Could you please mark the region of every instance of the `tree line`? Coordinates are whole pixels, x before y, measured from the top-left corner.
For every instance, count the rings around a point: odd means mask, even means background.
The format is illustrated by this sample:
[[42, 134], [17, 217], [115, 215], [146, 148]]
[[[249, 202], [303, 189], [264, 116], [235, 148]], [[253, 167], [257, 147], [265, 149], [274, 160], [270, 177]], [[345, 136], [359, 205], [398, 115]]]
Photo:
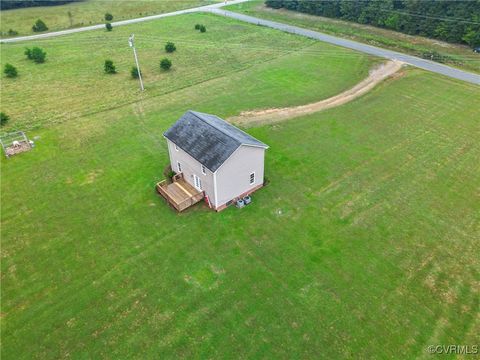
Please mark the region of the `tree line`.
[[84, 1], [82, 0], [0, 0], [0, 9], [3, 10], [22, 8], [32, 7], [39, 6], [50, 6], [61, 5], [73, 2]]
[[463, 43], [475, 47], [480, 46], [480, 0], [349, 0], [333, 0], [323, 1], [301, 0], [265, 0], [266, 6], [273, 8], [282, 8], [331, 18], [335, 18], [390, 29], [408, 34], [428, 37], [454, 43]]

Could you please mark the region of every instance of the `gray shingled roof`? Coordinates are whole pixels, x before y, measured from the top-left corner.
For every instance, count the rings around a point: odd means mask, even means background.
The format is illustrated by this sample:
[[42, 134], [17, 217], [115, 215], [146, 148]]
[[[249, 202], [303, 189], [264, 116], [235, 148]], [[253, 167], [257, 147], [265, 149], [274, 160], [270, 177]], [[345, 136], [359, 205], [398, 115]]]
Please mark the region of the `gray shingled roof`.
[[239, 146], [244, 145], [263, 147], [268, 149], [268, 146], [239, 129], [214, 115], [191, 111], [188, 111], [170, 128], [163, 135], [175, 144], [214, 173], [230, 156]]

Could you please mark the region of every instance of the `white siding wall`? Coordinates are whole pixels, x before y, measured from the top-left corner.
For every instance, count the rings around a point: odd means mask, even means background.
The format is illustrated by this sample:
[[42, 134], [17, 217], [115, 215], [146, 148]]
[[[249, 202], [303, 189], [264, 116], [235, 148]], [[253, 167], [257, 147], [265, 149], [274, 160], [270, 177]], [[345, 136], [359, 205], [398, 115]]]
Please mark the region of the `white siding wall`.
[[[263, 184], [264, 178], [264, 162], [265, 150], [264, 148], [241, 145], [217, 171], [216, 179], [217, 185], [217, 197], [218, 195], [217, 207], [221, 206], [227, 202], [257, 186]], [[255, 182], [252, 184], [249, 183], [251, 173], [255, 172]]]
[[185, 180], [193, 186], [195, 186], [193, 174], [197, 175], [201, 180], [202, 188], [208, 196], [213, 206], [215, 199], [215, 194], [213, 181], [213, 173], [209, 169], [205, 168], [206, 175], [203, 174], [201, 168], [201, 164], [187, 153], [181, 149], [175, 150], [175, 145], [171, 141], [167, 139], [169, 153], [171, 166], [173, 171], [178, 172], [177, 166], [177, 162], [180, 162], [182, 170]]

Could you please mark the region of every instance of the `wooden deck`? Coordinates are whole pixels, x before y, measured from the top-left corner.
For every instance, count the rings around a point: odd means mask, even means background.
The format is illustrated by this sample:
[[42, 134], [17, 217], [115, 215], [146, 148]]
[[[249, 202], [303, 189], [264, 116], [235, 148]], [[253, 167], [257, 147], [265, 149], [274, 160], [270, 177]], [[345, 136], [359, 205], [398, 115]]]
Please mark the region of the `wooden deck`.
[[168, 183], [164, 180], [160, 182], [156, 185], [157, 192], [165, 198], [169, 204], [173, 206], [176, 210], [180, 212], [202, 200], [204, 196], [203, 192], [198, 190], [184, 180], [182, 172], [174, 176], [172, 183]]

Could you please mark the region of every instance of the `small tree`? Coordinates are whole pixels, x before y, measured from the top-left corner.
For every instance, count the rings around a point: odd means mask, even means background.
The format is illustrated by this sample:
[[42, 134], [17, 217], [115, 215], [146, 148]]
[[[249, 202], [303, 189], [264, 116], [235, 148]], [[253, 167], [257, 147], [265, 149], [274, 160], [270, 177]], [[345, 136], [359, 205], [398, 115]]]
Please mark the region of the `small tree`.
[[105, 60], [104, 67], [104, 69], [105, 73], [110, 74], [114, 74], [116, 73], [116, 69], [114, 65], [112, 60]]
[[200, 30], [201, 25], [200, 24], [196, 24], [195, 26], [195, 30]]
[[111, 24], [112, 23], [106, 23], [105, 26], [107, 31], [112, 31], [113, 27]]
[[206, 27], [203, 25], [201, 25], [199, 29], [201, 33], [205, 33], [206, 31]]
[[462, 38], [463, 42], [464, 41], [473, 48], [480, 46], [480, 33], [479, 31], [469, 30]]
[[24, 53], [28, 59], [32, 60], [32, 50], [30, 48], [26, 48]]
[[131, 74], [132, 78], [136, 79], [140, 77], [139, 76], [140, 74], [138, 69], [135, 65], [131, 70]]
[[104, 17], [106, 21], [110, 22], [111, 21], [113, 20], [113, 15], [109, 13], [105, 13]]
[[11, 36], [19, 35], [18, 34], [18, 32], [12, 29], [9, 29], [8, 31], [8, 35]]
[[165, 58], [160, 61], [160, 65], [161, 69], [166, 71], [170, 69], [172, 65], [172, 62], [167, 58]]
[[172, 42], [167, 42], [165, 46], [165, 50], [167, 53], [171, 53], [175, 51], [176, 49], [176, 47], [174, 43]]
[[5, 63], [4, 71], [5, 75], [10, 78], [14, 78], [17, 77], [18, 73], [16, 68], [12, 65], [8, 63], [6, 65]]
[[0, 125], [2, 126], [6, 125], [6, 124], [9, 120], [9, 116], [3, 112], [0, 112]]
[[48, 28], [44, 22], [40, 19], [38, 19], [32, 27], [33, 32], [38, 32], [47, 31], [48, 29]]
[[33, 60], [36, 63], [44, 63], [45, 61], [46, 56], [46, 52], [42, 49], [38, 47], [33, 47], [27, 56], [28, 58]]

